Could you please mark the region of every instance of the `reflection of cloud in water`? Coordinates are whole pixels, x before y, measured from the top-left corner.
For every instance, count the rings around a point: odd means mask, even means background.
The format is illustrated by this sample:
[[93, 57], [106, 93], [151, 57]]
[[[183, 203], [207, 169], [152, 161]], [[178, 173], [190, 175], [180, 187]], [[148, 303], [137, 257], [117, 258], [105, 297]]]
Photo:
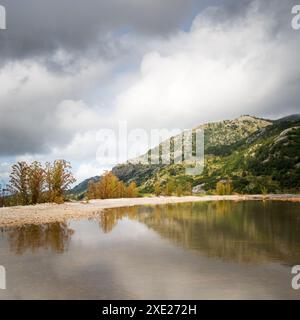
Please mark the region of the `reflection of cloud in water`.
[[[126, 294], [118, 297], [129, 298], [168, 298], [172, 299], [179, 298], [239, 298], [280, 297], [282, 293], [281, 289], [283, 285], [289, 286], [285, 279], [286, 271], [284, 267], [276, 265], [268, 266], [258, 266], [250, 268], [232, 263], [222, 262], [218, 260], [201, 257], [183, 249], [172, 245], [169, 241], [162, 239], [156, 232], [149, 230], [140, 238], [131, 235], [136, 229], [145, 228], [140, 222], [123, 219], [109, 235], [100, 235], [99, 247], [85, 245], [90, 249], [85, 251], [84, 260], [77, 264], [72, 262], [72, 267], [75, 267], [74, 273], [85, 275], [86, 270], [89, 270], [89, 275], [94, 277], [95, 283], [101, 290], [107, 288], [105, 283], [109, 282], [113, 288], [125, 289]], [[69, 261], [65, 261], [56, 267], [62, 278], [69, 276], [67, 270]], [[104, 285], [102, 265], [109, 266], [111, 280], [106, 279]], [[276, 274], [276, 281], [268, 280], [270, 269]], [[73, 252], [74, 256], [79, 256], [81, 251], [79, 246]], [[271, 287], [262, 286], [266, 281], [270, 281]], [[106, 236], [110, 236], [110, 242], [105, 241]], [[123, 232], [121, 237], [121, 229], [128, 230]]]

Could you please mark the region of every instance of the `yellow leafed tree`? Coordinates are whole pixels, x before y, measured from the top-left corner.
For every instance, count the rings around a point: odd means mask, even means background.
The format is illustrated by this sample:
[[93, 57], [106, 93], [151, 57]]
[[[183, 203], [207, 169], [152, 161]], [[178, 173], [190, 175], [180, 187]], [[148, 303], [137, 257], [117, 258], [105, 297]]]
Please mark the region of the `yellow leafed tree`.
[[138, 197], [138, 189], [136, 184], [134, 181], [130, 183], [128, 187], [121, 181], [111, 172], [105, 172], [102, 176], [98, 182], [91, 182], [89, 183], [87, 195], [88, 199], [110, 199], [114, 198], [133, 197]]

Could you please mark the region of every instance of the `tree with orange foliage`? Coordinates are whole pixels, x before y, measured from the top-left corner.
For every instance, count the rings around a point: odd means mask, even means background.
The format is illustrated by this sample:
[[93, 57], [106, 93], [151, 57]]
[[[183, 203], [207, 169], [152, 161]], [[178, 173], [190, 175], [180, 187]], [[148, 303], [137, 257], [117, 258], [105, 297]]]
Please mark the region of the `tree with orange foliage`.
[[131, 182], [128, 187], [121, 181], [111, 172], [105, 172], [102, 176], [98, 182], [91, 182], [89, 183], [87, 195], [88, 199], [109, 199], [116, 198], [131, 197], [135, 197], [138, 195], [138, 191], [135, 181]]
[[29, 190], [31, 198], [31, 203], [34, 204], [41, 202], [42, 202], [42, 195], [45, 185], [45, 172], [40, 162], [36, 161], [34, 161], [28, 168], [28, 182]]
[[71, 172], [71, 167], [70, 163], [65, 160], [55, 160], [53, 164], [47, 163], [46, 166], [46, 178], [48, 193], [48, 200], [52, 202], [60, 203], [64, 202], [64, 194], [76, 180]]
[[25, 162], [19, 162], [12, 166], [12, 171], [10, 175], [10, 179], [9, 190], [12, 195], [14, 195], [14, 203], [23, 205], [34, 204], [46, 201], [61, 203], [63, 202], [65, 193], [74, 182], [76, 181], [71, 172], [71, 167], [70, 163], [64, 160], [57, 160], [52, 164], [48, 162], [43, 169], [41, 162], [35, 161], [29, 165]]
[[22, 161], [17, 163], [12, 166], [12, 171], [10, 175], [9, 191], [14, 195], [16, 196], [17, 202], [19, 204], [24, 205], [28, 205], [29, 203], [29, 197], [28, 178], [28, 174], [29, 168], [26, 162]]
[[129, 198], [134, 198], [138, 196], [138, 191], [137, 186], [135, 181], [132, 181], [129, 185], [126, 190], [126, 196]]

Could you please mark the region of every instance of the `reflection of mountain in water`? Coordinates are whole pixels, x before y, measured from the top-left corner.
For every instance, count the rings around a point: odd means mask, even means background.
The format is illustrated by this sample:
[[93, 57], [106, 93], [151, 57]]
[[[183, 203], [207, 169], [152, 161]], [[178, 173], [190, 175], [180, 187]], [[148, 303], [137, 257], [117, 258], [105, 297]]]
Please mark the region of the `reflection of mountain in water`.
[[0, 234], [6, 238], [7, 238], [10, 245], [11, 250], [18, 254], [22, 254], [28, 250], [30, 250], [33, 252], [37, 251], [39, 248], [50, 249], [55, 252], [60, 253], [64, 252], [68, 247], [71, 237], [74, 232], [71, 228], [70, 230], [67, 225], [63, 223], [50, 223], [52, 224], [36, 225], [26, 225], [21, 227], [9, 228], [0, 228]]
[[225, 202], [213, 202], [140, 207], [115, 209], [107, 211], [101, 219], [101, 226], [104, 231], [108, 232], [125, 216], [142, 222], [165, 238], [169, 239], [181, 246], [198, 251], [208, 256], [242, 262], [259, 262], [277, 259], [290, 264], [300, 263], [300, 227], [299, 204], [294, 203], [249, 201], [249, 202]]

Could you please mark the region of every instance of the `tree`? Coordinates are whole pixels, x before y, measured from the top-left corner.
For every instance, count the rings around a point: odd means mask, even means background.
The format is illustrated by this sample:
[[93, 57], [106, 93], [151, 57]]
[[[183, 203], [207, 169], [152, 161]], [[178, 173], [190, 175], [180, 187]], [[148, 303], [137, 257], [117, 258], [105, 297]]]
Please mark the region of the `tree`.
[[117, 198], [124, 198], [126, 195], [126, 187], [122, 181], [119, 181], [117, 185]]
[[46, 190], [46, 200], [50, 202], [53, 201], [54, 195], [53, 197], [53, 192], [52, 187], [53, 189], [52, 176], [52, 165], [50, 162], [46, 162], [45, 167], [45, 176]]
[[48, 200], [58, 203], [62, 203], [64, 201], [64, 197], [65, 193], [76, 180], [70, 171], [71, 167], [70, 163], [64, 160], [55, 160], [53, 164], [47, 163], [46, 166], [46, 182], [48, 194]]
[[7, 189], [5, 185], [0, 184], [0, 207], [4, 207], [6, 204], [5, 197], [6, 199], [5, 195], [6, 196]]
[[111, 172], [105, 172], [101, 178], [98, 182], [93, 182], [89, 183], [87, 195], [89, 199], [109, 199], [113, 198], [132, 197], [138, 197], [138, 189], [136, 184], [133, 180], [128, 187], [121, 181]]
[[10, 183], [7, 190], [13, 195], [10, 199], [11, 205], [18, 204], [24, 205], [40, 203], [46, 200], [50, 202], [55, 202], [59, 203], [63, 202], [65, 193], [72, 184], [76, 181], [71, 172], [71, 166], [66, 160], [57, 160], [52, 164], [47, 162], [44, 168], [39, 161], [35, 161], [29, 165], [25, 162], [19, 162], [12, 166], [12, 171], [10, 175]]
[[192, 184], [191, 182], [187, 182], [185, 188], [186, 193], [190, 195], [192, 194], [192, 187], [193, 189]]
[[216, 193], [219, 195], [231, 195], [232, 193], [232, 183], [230, 179], [225, 180], [227, 181], [223, 180], [219, 181], [216, 185]]
[[122, 183], [114, 174], [110, 173], [109, 175], [110, 179], [108, 182], [107, 187], [108, 193], [110, 198], [118, 198], [120, 197], [119, 193], [120, 189], [120, 187]]
[[28, 183], [29, 191], [31, 198], [31, 203], [34, 204], [41, 202], [42, 202], [42, 195], [45, 185], [45, 171], [42, 167], [41, 163], [36, 161], [34, 161], [28, 168]]
[[117, 192], [120, 187], [119, 186], [119, 179], [110, 172], [105, 172], [102, 176], [99, 182], [96, 183], [96, 188], [95, 197], [97, 198], [104, 199], [108, 199], [117, 197]]
[[138, 196], [138, 191], [137, 186], [135, 181], [132, 181], [127, 188], [126, 193], [127, 197], [132, 198], [134, 198]]
[[232, 181], [229, 179], [228, 178], [225, 184], [225, 194], [227, 195], [231, 195], [232, 193]]
[[176, 195], [179, 197], [181, 197], [183, 193], [183, 190], [181, 185], [178, 185], [176, 189]]
[[161, 188], [160, 183], [158, 182], [156, 182], [154, 188], [154, 192], [156, 196], [160, 196], [162, 191]]
[[95, 199], [96, 197], [96, 183], [94, 181], [90, 181], [88, 184], [87, 198], [90, 200], [91, 199]]
[[165, 195], [170, 196], [171, 196], [174, 191], [175, 187], [173, 181], [168, 181], [165, 187]]
[[220, 182], [217, 182], [216, 187], [216, 193], [219, 195], [225, 195], [225, 187], [223, 182], [222, 181], [218, 181]]
[[263, 195], [267, 195], [268, 193], [268, 188], [265, 186], [261, 186], [261, 192]]
[[28, 178], [29, 168], [26, 162], [22, 161], [12, 166], [12, 171], [10, 175], [9, 187], [9, 191], [16, 196], [18, 200], [19, 200], [21, 205], [28, 205], [29, 203], [29, 197]]

